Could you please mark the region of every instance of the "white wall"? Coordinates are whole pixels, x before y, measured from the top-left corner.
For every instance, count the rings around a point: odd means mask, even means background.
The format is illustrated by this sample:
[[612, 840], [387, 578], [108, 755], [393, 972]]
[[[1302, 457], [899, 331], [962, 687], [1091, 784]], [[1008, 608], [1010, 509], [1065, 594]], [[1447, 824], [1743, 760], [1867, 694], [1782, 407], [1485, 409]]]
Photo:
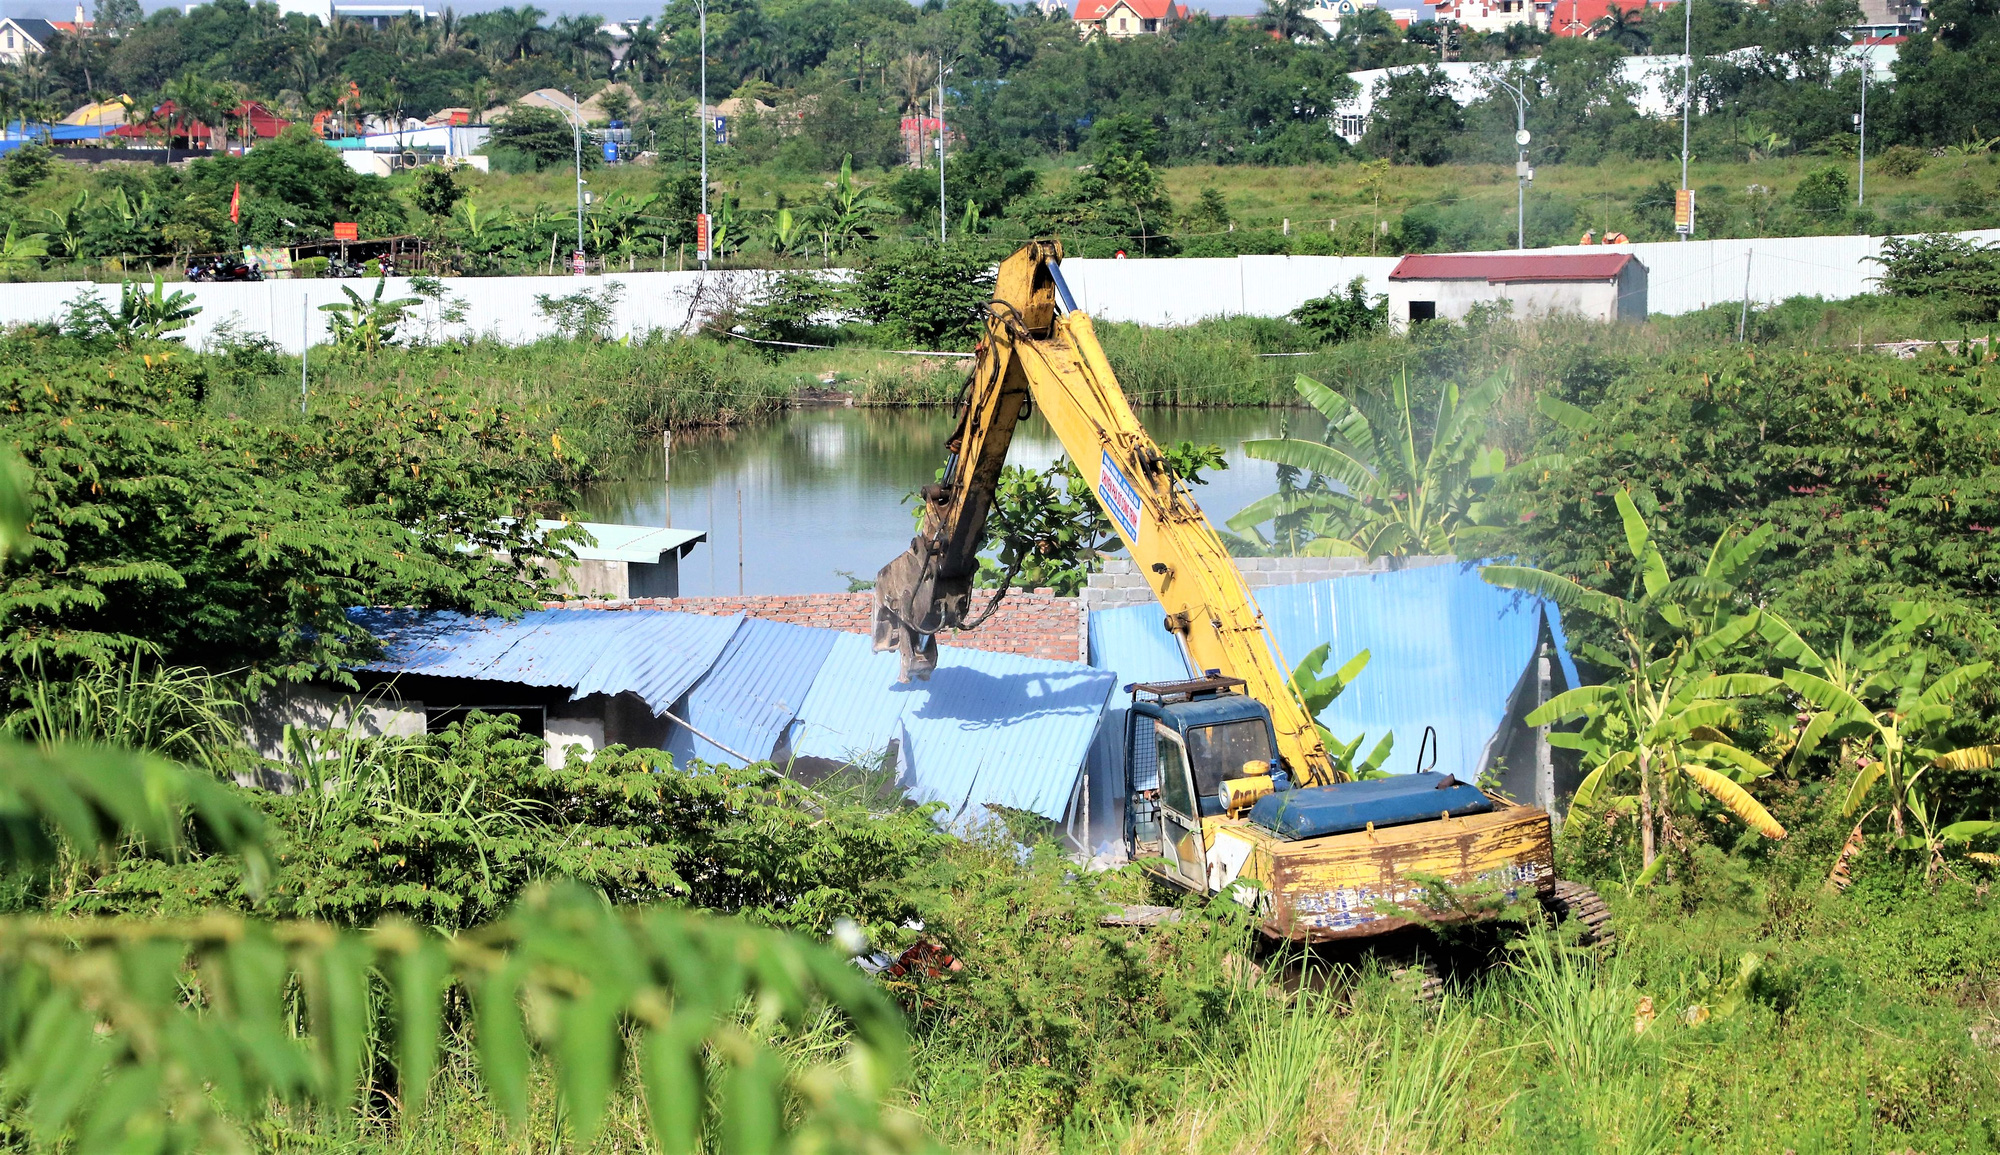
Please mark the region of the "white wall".
[[[441, 337], [488, 335], [509, 343], [526, 343], [556, 331], [536, 310], [536, 295], [563, 296], [585, 288], [595, 292], [614, 282], [625, 288], [615, 310], [614, 338], [656, 330], [689, 331], [730, 300], [751, 293], [771, 276], [760, 270], [717, 272], [620, 273], [588, 277], [466, 277], [445, 279], [450, 295], [467, 301], [467, 322], [438, 332]], [[205, 344], [217, 327], [232, 319], [240, 331], [267, 335], [288, 353], [298, 353], [308, 332], [314, 345], [328, 341], [328, 317], [319, 306], [346, 301], [343, 286], [371, 299], [377, 282], [373, 279], [284, 279], [257, 282], [174, 284], [167, 288], [191, 293], [202, 308], [185, 334], [193, 345]], [[94, 292], [110, 309], [118, 307], [119, 285], [84, 282], [0, 283], [0, 325], [52, 320], [63, 314], [65, 303], [81, 291]], [[390, 278], [383, 299], [409, 296], [407, 278]], [[432, 312], [426, 308], [412, 329], [421, 328]]]
[[[1079, 307], [1101, 319], [1171, 327], [1227, 315], [1282, 316], [1312, 298], [1341, 290], [1358, 275], [1369, 294], [1385, 294], [1396, 257], [1245, 256], [1236, 258], [1162, 259], [1070, 259], [1061, 266]], [[1863, 235], [1649, 243], [1614, 247], [1634, 254], [1648, 269], [1648, 307], [1651, 314], [1677, 315], [1744, 298], [1747, 266], [1749, 301], [1766, 305], [1804, 294], [1839, 300], [1875, 291], [1881, 239]], [[721, 306], [749, 298], [774, 274], [763, 271], [616, 273], [600, 277], [504, 277], [447, 279], [450, 293], [468, 302], [468, 320], [442, 336], [482, 334], [520, 344], [555, 332], [534, 306], [537, 294], [558, 296], [616, 281], [626, 290], [615, 311], [614, 337], [656, 330], [691, 331]], [[264, 334], [294, 354], [309, 330], [315, 344], [327, 341], [327, 319], [317, 306], [344, 300], [342, 285], [372, 296], [374, 280], [285, 280], [172, 286], [193, 294], [202, 308], [187, 336], [197, 346], [232, 317], [242, 331]], [[119, 286], [84, 282], [0, 283], [0, 325], [53, 320], [78, 291], [90, 291], [115, 308]], [[1555, 246], [1533, 252], [1603, 253], [1605, 247]], [[1998, 229], [1957, 234], [1984, 243], [2000, 241]], [[406, 295], [408, 280], [392, 277], [384, 297]]]

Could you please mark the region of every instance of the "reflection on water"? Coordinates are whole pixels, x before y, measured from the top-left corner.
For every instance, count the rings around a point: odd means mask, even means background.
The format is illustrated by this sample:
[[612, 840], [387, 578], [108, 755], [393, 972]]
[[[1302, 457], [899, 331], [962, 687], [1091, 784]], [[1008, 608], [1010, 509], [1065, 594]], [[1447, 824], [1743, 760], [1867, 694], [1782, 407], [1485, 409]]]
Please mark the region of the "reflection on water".
[[[710, 535], [680, 565], [683, 595], [824, 592], [846, 589], [844, 571], [866, 579], [908, 545], [914, 529], [908, 495], [935, 477], [953, 421], [947, 409], [826, 408], [791, 411], [771, 420], [732, 429], [679, 434], [673, 444], [671, 508], [660, 447], [637, 455], [584, 495], [583, 512], [592, 521], [707, 529]], [[1150, 433], [1163, 444], [1183, 439], [1223, 445], [1231, 467], [1196, 489], [1196, 498], [1217, 523], [1275, 488], [1275, 466], [1243, 458], [1239, 443], [1248, 438], [1275, 436], [1287, 418], [1308, 434], [1317, 432], [1317, 417], [1266, 410], [1152, 410], [1141, 415]], [[1043, 469], [1060, 455], [1060, 445], [1038, 414], [1017, 431], [1008, 462]]]

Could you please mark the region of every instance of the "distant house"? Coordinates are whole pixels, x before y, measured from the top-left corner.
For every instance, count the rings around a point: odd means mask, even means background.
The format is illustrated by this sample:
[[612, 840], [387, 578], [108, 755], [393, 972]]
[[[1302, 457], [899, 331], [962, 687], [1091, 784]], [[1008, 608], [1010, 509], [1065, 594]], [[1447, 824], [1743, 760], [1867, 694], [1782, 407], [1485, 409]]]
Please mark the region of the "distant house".
[[1114, 38], [1128, 38], [1136, 36], [1158, 34], [1188, 15], [1188, 8], [1171, 0], [1078, 0], [1071, 19], [1084, 37], [1101, 34]]
[[1568, 313], [1596, 320], [1644, 320], [1647, 314], [1647, 267], [1628, 252], [1583, 253], [1449, 254], [1404, 256], [1389, 275], [1390, 323], [1398, 329], [1434, 320], [1462, 320], [1475, 305], [1505, 304], [1516, 318]]
[[1515, 25], [1525, 25], [1539, 30], [1548, 28], [1558, 0], [1448, 0], [1435, 8], [1436, 19], [1452, 21], [1471, 32], [1480, 34], [1502, 32]]
[[47, 52], [60, 31], [54, 23], [43, 19], [19, 17], [0, 18], [0, 62], [9, 65], [20, 65], [29, 58]]

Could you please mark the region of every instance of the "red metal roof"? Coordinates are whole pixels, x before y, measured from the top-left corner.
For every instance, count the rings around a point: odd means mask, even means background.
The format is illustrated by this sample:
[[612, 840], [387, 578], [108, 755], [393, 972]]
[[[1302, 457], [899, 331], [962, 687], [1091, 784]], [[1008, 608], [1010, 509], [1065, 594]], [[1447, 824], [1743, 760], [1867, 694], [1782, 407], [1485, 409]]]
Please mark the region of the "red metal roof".
[[[174, 103], [170, 99], [157, 106], [154, 123], [131, 122], [110, 131], [105, 135], [124, 137], [142, 137], [164, 135], [185, 136], [191, 140], [206, 140], [211, 133], [211, 126], [192, 122], [186, 116], [178, 116]], [[271, 139], [280, 134], [290, 123], [276, 115], [259, 102], [249, 101], [240, 104], [227, 114], [229, 134], [234, 138], [241, 134], [246, 116], [254, 139]]]
[[1404, 256], [1389, 276], [1389, 280], [1483, 280], [1489, 283], [1509, 283], [1543, 281], [1605, 281], [1617, 278], [1633, 258], [1629, 253], [1607, 252], [1594, 254], [1511, 254], [1493, 255], [1441, 254]]
[[[1188, 11], [1186, 7], [1169, 0], [1122, 0], [1138, 17], [1142, 19], [1185, 19]], [[1104, 19], [1122, 1], [1118, 0], [1077, 0], [1073, 13], [1073, 19], [1084, 22], [1092, 22]]]

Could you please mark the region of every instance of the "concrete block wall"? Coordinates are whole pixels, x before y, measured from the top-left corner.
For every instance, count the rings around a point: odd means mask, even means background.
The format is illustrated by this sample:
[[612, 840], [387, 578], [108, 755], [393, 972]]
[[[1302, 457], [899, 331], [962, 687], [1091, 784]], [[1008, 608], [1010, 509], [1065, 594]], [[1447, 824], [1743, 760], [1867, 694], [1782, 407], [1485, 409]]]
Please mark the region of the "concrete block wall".
[[[1419, 556], [1375, 559], [1328, 557], [1254, 557], [1234, 559], [1251, 590], [1367, 573], [1379, 573], [1448, 563], [1457, 560], [1449, 556]], [[1083, 595], [1086, 612], [1154, 602], [1154, 594], [1130, 557], [1105, 559], [1102, 571], [1091, 575]]]
[[[941, 643], [979, 650], [1072, 662], [1087, 662], [1087, 635], [1082, 598], [1060, 597], [1046, 589], [1010, 591], [993, 617], [972, 631], [941, 634]], [[756, 618], [862, 634], [872, 633], [874, 594], [868, 592], [576, 601], [563, 604], [574, 607], [631, 610], [664, 610], [715, 615], [743, 614]], [[976, 595], [976, 604], [983, 604], [984, 591]]]

